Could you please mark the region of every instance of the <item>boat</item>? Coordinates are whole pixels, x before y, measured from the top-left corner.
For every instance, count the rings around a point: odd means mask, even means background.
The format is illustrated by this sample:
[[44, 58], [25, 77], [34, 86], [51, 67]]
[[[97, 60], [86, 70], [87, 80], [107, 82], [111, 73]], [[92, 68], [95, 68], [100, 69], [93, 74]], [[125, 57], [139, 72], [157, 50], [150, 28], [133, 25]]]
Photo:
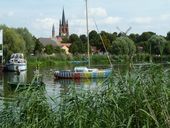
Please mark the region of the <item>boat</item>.
[[74, 70], [67, 70], [55, 71], [54, 74], [55, 78], [58, 79], [78, 79], [85, 78], [83, 79], [88, 79], [92, 78], [90, 79], [99, 78], [103, 78], [107, 77], [111, 74], [112, 70], [111, 68], [105, 69], [89, 68], [88, 68], [84, 66], [78, 66], [80, 67], [75, 67]]
[[[87, 45], [88, 61], [88, 67], [82, 66], [75, 67], [73, 70], [67, 70], [55, 71], [54, 73], [54, 77], [57, 79], [83, 79], [81, 78], [85, 79], [89, 79], [102, 78], [106, 78], [111, 74], [112, 70], [112, 65], [110, 59], [109, 61], [111, 65], [111, 68], [104, 69], [90, 68], [90, 51], [89, 53], [90, 49], [89, 37], [88, 22], [88, 15], [87, 4], [87, 0], [85, 0], [86, 4], [86, 20], [87, 36]], [[106, 51], [107, 51], [105, 46], [103, 42], [103, 44]], [[108, 56], [108, 52], [106, 52], [107, 54]]]
[[22, 71], [27, 70], [27, 62], [25, 58], [24, 57], [23, 53], [13, 53], [10, 58], [8, 62], [6, 63], [5, 68], [6, 70], [10, 71], [14, 71], [18, 72]]

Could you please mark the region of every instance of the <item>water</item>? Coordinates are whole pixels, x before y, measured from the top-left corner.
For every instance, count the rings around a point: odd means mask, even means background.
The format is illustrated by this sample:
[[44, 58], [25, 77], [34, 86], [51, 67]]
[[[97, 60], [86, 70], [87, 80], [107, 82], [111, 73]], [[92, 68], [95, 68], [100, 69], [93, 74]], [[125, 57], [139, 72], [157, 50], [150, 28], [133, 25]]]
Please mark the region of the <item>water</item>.
[[[44, 75], [43, 76], [43, 81], [45, 84], [46, 95], [50, 96], [50, 97], [54, 98], [60, 95], [60, 94], [67, 93], [70, 87], [70, 86], [74, 85], [78, 90], [90, 90], [94, 89], [99, 86], [100, 86], [103, 81], [103, 79], [94, 79], [70, 80], [55, 80], [53, 74], [55, 70], [56, 69], [51, 69], [47, 68], [45, 69], [40, 69], [40, 74]], [[33, 73], [35, 69], [33, 69], [29, 68], [29, 70], [20, 72], [19, 76], [17, 73], [13, 72], [7, 72], [1, 73], [0, 78], [1, 79], [0, 84], [0, 107], [3, 106], [5, 100], [3, 99], [10, 99], [14, 96], [14, 92], [15, 88], [14, 88], [9, 85], [9, 82], [13, 82], [28, 83], [32, 80], [34, 73]]]
[[[100, 87], [104, 79], [90, 79], [72, 80], [55, 80], [53, 74], [55, 70], [54, 68], [41, 68], [39, 73], [43, 75], [43, 81], [45, 84], [46, 95], [51, 97], [54, 98], [64, 93], [67, 93], [72, 85], [76, 87], [76, 89], [81, 90], [92, 90], [98, 87]], [[20, 75], [18, 75], [14, 72], [5, 72], [0, 74], [0, 110], [5, 102], [11, 99], [14, 95], [14, 89], [7, 83], [10, 82], [16, 82], [18, 81], [22, 83], [28, 83], [32, 80], [34, 73], [33, 75], [33, 71], [36, 69], [29, 68], [29, 70], [21, 72]], [[114, 66], [114, 70], [124, 69], [127, 70], [127, 65], [116, 65], [118, 66]], [[168, 69], [169, 69], [169, 65], [166, 65], [165, 68]], [[137, 65], [138, 68], [141, 65]], [[150, 67], [144, 65], [144, 67]]]

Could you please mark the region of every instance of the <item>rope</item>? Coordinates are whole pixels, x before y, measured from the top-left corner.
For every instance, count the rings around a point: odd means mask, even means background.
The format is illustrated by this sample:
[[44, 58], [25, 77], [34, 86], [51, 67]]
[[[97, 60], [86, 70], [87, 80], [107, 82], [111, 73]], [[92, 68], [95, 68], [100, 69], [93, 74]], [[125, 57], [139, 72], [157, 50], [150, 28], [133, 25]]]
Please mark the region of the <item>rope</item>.
[[97, 30], [97, 31], [99, 34], [99, 36], [101, 40], [103, 45], [106, 52], [107, 57], [109, 61], [111, 67], [112, 69], [113, 65], [110, 58], [109, 53], [107, 50], [102, 37], [100, 33], [97, 25], [95, 19], [93, 19], [95, 24], [95, 26]]

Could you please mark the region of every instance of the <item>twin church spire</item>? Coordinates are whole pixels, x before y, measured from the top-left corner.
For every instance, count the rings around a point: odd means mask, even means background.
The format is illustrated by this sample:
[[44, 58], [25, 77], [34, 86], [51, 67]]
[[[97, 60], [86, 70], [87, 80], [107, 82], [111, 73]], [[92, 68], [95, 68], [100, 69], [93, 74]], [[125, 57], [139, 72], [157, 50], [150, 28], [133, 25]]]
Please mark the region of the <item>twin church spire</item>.
[[[68, 37], [69, 35], [68, 21], [68, 19], [66, 22], [64, 9], [63, 7], [62, 18], [62, 20], [60, 20], [59, 25], [59, 36], [62, 37], [66, 37], [64, 36]], [[53, 23], [52, 30], [52, 36], [54, 39], [55, 35], [55, 27]]]

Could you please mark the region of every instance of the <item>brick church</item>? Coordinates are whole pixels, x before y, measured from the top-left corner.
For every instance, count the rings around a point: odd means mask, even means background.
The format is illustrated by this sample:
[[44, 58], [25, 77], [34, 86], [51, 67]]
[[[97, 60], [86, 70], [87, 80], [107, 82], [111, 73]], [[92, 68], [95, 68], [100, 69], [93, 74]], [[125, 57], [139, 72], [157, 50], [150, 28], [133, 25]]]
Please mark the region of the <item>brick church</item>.
[[66, 42], [65, 43], [61, 43], [63, 38], [63, 37], [67, 37], [68, 39], [69, 35], [69, 31], [68, 20], [65, 19], [65, 16], [64, 7], [62, 13], [62, 18], [59, 22], [59, 33], [57, 36], [55, 32], [55, 27], [53, 23], [52, 28], [52, 36], [49, 38], [45, 38], [43, 37], [39, 38], [39, 41], [44, 45], [42, 46], [51, 45], [54, 47], [58, 46], [65, 50], [67, 55], [68, 53], [69, 55], [68, 51], [71, 44]]
[[[69, 29], [68, 24], [68, 20], [65, 19], [65, 14], [64, 9], [63, 7], [62, 18], [59, 22], [59, 33], [58, 37], [68, 37], [69, 35]], [[55, 32], [55, 27], [53, 23], [52, 32], [52, 38], [55, 38], [56, 37]]]

